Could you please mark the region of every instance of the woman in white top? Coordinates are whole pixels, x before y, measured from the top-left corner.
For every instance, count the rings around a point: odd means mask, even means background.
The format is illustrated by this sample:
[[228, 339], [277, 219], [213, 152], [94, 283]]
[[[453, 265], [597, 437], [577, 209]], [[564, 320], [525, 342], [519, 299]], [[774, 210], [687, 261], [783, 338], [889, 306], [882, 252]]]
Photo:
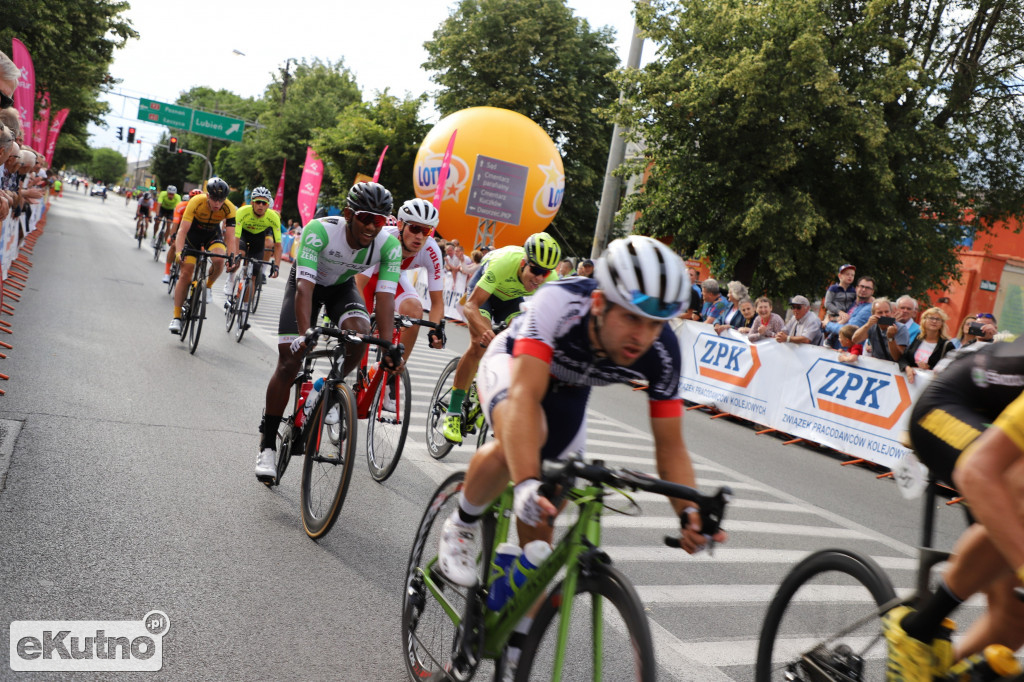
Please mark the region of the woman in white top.
[[907, 378], [908, 382], [913, 383], [916, 371], [921, 369], [930, 370], [934, 368], [946, 353], [955, 348], [946, 334], [946, 324], [949, 316], [942, 310], [934, 306], [926, 310], [922, 316], [921, 321], [922, 330], [898, 360], [901, 369]]

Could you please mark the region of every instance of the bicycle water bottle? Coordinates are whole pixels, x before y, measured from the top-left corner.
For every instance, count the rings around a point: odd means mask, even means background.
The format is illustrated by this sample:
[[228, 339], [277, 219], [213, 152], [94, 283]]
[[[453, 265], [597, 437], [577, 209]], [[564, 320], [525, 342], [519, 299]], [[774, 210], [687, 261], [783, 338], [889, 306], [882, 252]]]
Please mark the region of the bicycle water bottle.
[[312, 388], [307, 395], [302, 408], [302, 421], [304, 424], [309, 417], [317, 403], [324, 384], [324, 380], [321, 376], [312, 384]]
[[522, 550], [517, 544], [505, 542], [497, 547], [492, 565], [490, 587], [487, 602], [487, 607], [494, 611], [500, 610], [512, 595], [509, 580], [513, 565], [522, 554]]
[[308, 395], [312, 389], [313, 383], [310, 381], [306, 381], [301, 386], [295, 414], [294, 426], [298, 428], [302, 426], [305, 418], [304, 405]]
[[1010, 649], [1003, 645], [995, 644], [985, 647], [982, 653], [973, 655], [954, 664], [945, 679], [949, 682], [995, 682], [1005, 677], [1020, 674], [1022, 670], [1021, 666]]
[[527, 544], [524, 548], [523, 554], [515, 561], [510, 578], [510, 589], [513, 594], [518, 593], [519, 589], [530, 579], [537, 569], [550, 555], [552, 551], [551, 545], [542, 540], [536, 540]]

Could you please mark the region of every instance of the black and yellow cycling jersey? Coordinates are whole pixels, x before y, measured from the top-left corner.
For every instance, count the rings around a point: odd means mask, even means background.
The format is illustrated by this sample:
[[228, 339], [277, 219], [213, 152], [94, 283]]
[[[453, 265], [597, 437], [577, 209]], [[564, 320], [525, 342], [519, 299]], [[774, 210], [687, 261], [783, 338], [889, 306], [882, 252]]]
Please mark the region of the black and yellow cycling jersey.
[[208, 197], [201, 194], [189, 200], [182, 218], [182, 222], [191, 222], [193, 228], [204, 230], [216, 230], [221, 222], [226, 221], [227, 228], [235, 228], [236, 207], [229, 200], [225, 200], [221, 208], [215, 211], [211, 210]]

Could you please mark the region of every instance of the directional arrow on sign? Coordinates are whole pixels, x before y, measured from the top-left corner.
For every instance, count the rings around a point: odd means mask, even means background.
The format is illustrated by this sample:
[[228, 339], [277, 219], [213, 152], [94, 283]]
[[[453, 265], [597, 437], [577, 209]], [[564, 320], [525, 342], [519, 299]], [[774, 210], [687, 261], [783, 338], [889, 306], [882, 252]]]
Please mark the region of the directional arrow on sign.
[[240, 124], [236, 123], [231, 126], [224, 132], [225, 136], [228, 136], [235, 132], [239, 129], [239, 125]]

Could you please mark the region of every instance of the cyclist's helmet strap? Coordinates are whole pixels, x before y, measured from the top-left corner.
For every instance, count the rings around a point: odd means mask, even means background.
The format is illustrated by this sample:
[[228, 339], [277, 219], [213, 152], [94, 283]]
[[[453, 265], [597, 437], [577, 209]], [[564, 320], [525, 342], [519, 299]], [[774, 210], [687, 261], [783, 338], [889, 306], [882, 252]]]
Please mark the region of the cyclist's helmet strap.
[[663, 243], [649, 237], [634, 235], [613, 241], [596, 265], [594, 275], [607, 300], [649, 319], [667, 320], [675, 317], [689, 302], [689, 277], [682, 259]]
[[543, 269], [552, 270], [557, 266], [561, 259], [561, 250], [556, 240], [550, 235], [544, 232], [540, 232], [529, 236], [524, 244], [524, 250], [528, 262]]

